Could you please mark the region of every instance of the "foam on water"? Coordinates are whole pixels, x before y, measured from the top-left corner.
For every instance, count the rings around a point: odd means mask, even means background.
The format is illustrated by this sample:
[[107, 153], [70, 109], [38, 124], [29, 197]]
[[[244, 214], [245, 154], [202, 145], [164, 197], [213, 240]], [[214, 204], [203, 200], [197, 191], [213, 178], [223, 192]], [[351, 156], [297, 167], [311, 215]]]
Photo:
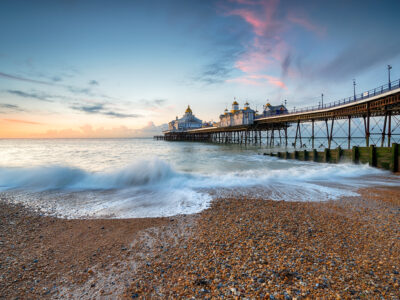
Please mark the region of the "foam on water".
[[[176, 170], [170, 163], [156, 158], [138, 160], [128, 166], [107, 171], [91, 172], [78, 168], [64, 166], [24, 167], [0, 167], [0, 190], [8, 201], [20, 203], [48, 214], [69, 218], [96, 217], [129, 218], [134, 217], [153, 217], [195, 213], [208, 207], [213, 197], [232, 195], [276, 200], [297, 201], [320, 201], [356, 195], [356, 188], [371, 185], [379, 178], [386, 177], [380, 184], [399, 184], [397, 179], [391, 180], [388, 172], [361, 165], [342, 164], [338, 165], [307, 163], [296, 164], [252, 154], [249, 160], [257, 163], [260, 167], [252, 169], [226, 171], [218, 168], [207, 172], [185, 172]], [[285, 166], [279, 168], [279, 164]]]

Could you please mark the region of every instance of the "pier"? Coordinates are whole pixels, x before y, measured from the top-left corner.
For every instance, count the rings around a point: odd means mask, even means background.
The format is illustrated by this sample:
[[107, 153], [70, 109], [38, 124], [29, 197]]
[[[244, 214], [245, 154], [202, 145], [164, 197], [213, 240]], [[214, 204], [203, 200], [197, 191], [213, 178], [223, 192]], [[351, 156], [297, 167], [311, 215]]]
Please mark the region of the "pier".
[[356, 95], [320, 106], [309, 107], [293, 110], [281, 115], [255, 118], [253, 124], [249, 125], [209, 127], [187, 130], [182, 132], [178, 131], [165, 131], [163, 137], [155, 138], [171, 141], [203, 141], [221, 143], [254, 144], [261, 144], [269, 147], [302, 148], [308, 149], [340, 147], [344, 149], [350, 149], [354, 146], [362, 146], [369, 147], [370, 145], [390, 147], [391, 143], [400, 142], [400, 80], [396, 80], [387, 84]]

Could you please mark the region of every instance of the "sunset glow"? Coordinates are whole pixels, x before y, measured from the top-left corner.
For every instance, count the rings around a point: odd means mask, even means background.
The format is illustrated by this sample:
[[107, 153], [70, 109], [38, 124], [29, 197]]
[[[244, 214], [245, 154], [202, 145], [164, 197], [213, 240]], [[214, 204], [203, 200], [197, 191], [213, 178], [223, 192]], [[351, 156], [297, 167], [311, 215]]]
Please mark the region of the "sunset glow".
[[[384, 7], [378, 3], [366, 2], [361, 5], [345, 3], [310, 1], [306, 2], [270, 0], [217, 0], [213, 1], [176, 1], [118, 2], [112, 5], [106, 1], [87, 2], [29, 1], [5, 1], [1, 3], [0, 17], [1, 44], [0, 55], [0, 138], [105, 137], [151, 136], [160, 132], [168, 121], [183, 113], [189, 103], [198, 117], [208, 121], [215, 120], [235, 96], [242, 106], [246, 100], [253, 107], [261, 107], [267, 99], [277, 105], [287, 100], [289, 108], [318, 104], [319, 95], [323, 92], [327, 100], [350, 96], [352, 92], [352, 79], [357, 77], [357, 89], [362, 90], [387, 81], [385, 65], [393, 64], [392, 77], [398, 78], [400, 43], [397, 32], [396, 2]], [[374, 35], [374, 43], [370, 44], [370, 34], [380, 32]]]

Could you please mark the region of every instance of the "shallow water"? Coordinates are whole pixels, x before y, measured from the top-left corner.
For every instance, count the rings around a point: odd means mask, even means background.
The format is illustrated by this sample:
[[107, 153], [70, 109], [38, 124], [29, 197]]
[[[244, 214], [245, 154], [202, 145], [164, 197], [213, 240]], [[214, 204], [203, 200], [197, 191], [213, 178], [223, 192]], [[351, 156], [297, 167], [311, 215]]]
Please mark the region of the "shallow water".
[[195, 213], [207, 208], [213, 197], [236, 195], [276, 200], [297, 201], [321, 201], [356, 195], [357, 188], [378, 185], [400, 185], [399, 177], [386, 172], [363, 165], [341, 164], [322, 164], [289, 160], [280, 160], [273, 157], [261, 155], [264, 151], [262, 147], [182, 142], [155, 141], [151, 139], [57, 139], [53, 140], [0, 140], [0, 195], [12, 202], [20, 203], [48, 214], [69, 218], [98, 217], [128, 218], [133, 217], [153, 217]]

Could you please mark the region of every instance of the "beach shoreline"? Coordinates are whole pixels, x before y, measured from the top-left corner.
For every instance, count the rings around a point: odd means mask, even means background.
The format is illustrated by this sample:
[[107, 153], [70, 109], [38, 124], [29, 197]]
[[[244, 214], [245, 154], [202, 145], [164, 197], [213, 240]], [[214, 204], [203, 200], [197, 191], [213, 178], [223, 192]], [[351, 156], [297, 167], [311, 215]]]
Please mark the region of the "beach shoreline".
[[221, 198], [213, 201], [210, 208], [193, 215], [183, 215], [165, 218], [69, 220], [43, 216], [18, 205], [8, 204], [5, 198], [0, 201], [1, 228], [0, 245], [0, 298], [110, 298], [138, 298], [192, 297], [206, 298], [219, 297], [245, 297], [286, 299], [314, 297], [341, 298], [371, 297], [400, 298], [400, 190], [396, 187], [377, 187], [358, 190], [361, 196], [322, 202], [292, 202], [236, 198]]

